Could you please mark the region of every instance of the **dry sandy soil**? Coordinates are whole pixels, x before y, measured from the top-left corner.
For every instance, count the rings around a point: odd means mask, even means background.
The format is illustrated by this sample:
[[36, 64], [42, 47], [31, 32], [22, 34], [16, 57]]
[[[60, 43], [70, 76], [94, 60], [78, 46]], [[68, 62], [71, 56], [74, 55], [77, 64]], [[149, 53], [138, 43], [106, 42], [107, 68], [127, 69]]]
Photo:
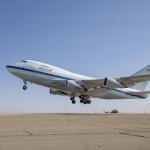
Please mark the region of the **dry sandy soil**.
[[0, 116], [0, 150], [150, 150], [150, 115], [146, 114], [118, 114], [110, 115], [112, 114], [104, 115], [58, 115], [39, 114], [35, 115], [8, 115]]

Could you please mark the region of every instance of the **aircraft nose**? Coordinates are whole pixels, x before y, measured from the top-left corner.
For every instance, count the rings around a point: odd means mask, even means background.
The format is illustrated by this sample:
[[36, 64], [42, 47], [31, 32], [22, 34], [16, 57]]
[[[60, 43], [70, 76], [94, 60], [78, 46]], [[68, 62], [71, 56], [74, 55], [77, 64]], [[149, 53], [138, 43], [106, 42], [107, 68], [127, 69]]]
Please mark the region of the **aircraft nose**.
[[14, 65], [7, 65], [6, 68], [8, 72], [12, 73], [12, 74], [16, 72], [15, 70], [16, 70]]
[[7, 71], [9, 69], [9, 65], [7, 65], [6, 67]]
[[6, 68], [8, 71], [9, 72], [11, 72], [11, 66], [9, 65], [7, 65]]
[[18, 63], [15, 63], [8, 65], [5, 66], [7, 71], [13, 74], [17, 72], [19, 71], [17, 71], [18, 67], [22, 67], [22, 64], [20, 62], [16, 62]]

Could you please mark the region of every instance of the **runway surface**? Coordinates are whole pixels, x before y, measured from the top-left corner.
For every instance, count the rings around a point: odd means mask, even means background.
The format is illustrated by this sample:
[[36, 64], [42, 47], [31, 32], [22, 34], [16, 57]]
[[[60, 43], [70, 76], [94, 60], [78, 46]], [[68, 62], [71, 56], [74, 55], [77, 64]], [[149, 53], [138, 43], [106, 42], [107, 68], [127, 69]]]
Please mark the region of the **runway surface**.
[[39, 114], [35, 115], [6, 115], [0, 116], [0, 150], [150, 150], [150, 115], [146, 114], [126, 114], [90, 115], [60, 115]]

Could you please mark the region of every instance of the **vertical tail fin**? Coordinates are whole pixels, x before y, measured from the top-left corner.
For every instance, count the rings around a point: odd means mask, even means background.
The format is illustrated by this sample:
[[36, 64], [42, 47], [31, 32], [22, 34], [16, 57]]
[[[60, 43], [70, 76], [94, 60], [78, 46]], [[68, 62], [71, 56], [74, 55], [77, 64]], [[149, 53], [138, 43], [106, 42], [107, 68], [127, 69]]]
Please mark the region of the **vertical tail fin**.
[[[147, 66], [134, 74], [131, 76], [139, 76], [146, 75], [150, 74], [150, 65]], [[131, 87], [132, 88], [137, 90], [144, 91], [148, 83], [149, 82], [140, 82], [142, 83], [138, 83]]]

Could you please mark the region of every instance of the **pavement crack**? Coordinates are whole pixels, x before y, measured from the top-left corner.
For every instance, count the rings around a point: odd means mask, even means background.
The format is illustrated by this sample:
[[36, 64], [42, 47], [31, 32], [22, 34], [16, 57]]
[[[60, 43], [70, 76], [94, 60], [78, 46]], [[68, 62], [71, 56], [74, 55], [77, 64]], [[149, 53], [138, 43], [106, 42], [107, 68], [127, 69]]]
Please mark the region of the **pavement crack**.
[[23, 129], [22, 131], [23, 131], [29, 135], [27, 136], [33, 136], [33, 133], [27, 130]]
[[46, 133], [48, 134], [42, 133], [41, 134], [35, 133], [33, 135], [33, 133], [27, 130], [21, 130], [23, 131], [28, 134], [23, 134], [9, 135], [0, 135], [0, 137], [4, 138], [7, 137], [17, 137], [21, 136], [19, 137], [24, 136], [68, 136], [72, 135], [70, 136], [77, 135], [96, 135], [105, 134], [103, 133], [93, 133], [95, 132], [91, 133], [90, 132], [88, 133], [89, 132], [83, 133], [82, 132], [76, 133]]
[[119, 134], [132, 136], [143, 138], [150, 139], [150, 138], [146, 137], [143, 135], [136, 134], [128, 132], [119, 132]]

